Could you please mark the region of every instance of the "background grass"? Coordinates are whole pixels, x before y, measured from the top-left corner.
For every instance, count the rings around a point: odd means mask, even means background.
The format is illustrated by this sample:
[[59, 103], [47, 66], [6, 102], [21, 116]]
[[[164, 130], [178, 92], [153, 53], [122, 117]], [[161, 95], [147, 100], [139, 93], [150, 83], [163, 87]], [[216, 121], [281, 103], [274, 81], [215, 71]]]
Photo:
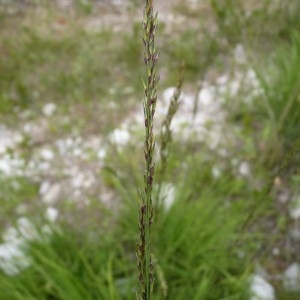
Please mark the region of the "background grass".
[[[281, 280], [272, 280], [292, 262], [299, 262], [299, 242], [289, 238], [290, 228], [298, 225], [289, 216], [290, 202], [282, 204], [275, 199], [286, 190], [291, 197], [299, 195], [299, 127], [300, 119], [299, 90], [300, 40], [299, 1], [255, 1], [207, 0], [193, 8], [184, 2], [171, 6], [176, 18], [184, 17], [186, 26], [176, 22], [170, 27], [162, 16], [157, 36], [160, 51], [160, 94], [166, 87], [176, 84], [177, 68], [181, 61], [185, 61], [185, 91], [196, 95], [200, 79], [213, 85], [220, 74], [242, 72], [251, 67], [257, 76], [260, 88], [250, 101], [245, 101], [250, 91], [241, 87], [235, 95], [229, 94], [222, 106], [228, 116], [226, 125], [235, 137], [225, 157], [220, 148], [214, 149], [193, 137], [186, 139], [176, 134], [170, 147], [170, 158], [166, 175], [161, 180], [174, 186], [176, 190], [174, 203], [169, 211], [161, 207], [153, 228], [153, 253], [156, 261], [154, 299], [182, 299], [235, 300], [249, 299], [249, 278], [260, 264], [269, 274], [279, 300], [299, 298], [299, 294], [285, 290]], [[33, 143], [28, 136], [9, 155], [17, 154], [27, 159], [35, 156], [36, 151], [55, 140], [69, 137], [98, 135], [104, 137], [117, 127], [141, 104], [143, 64], [140, 22], [133, 16], [142, 14], [138, 4], [131, 3], [126, 13], [130, 16], [121, 30], [113, 24], [92, 30], [87, 28], [90, 21], [117, 12], [93, 2], [76, 1], [69, 10], [62, 10], [49, 3], [27, 1], [20, 3], [0, 4], [0, 121], [13, 131], [20, 131], [29, 122], [39, 122], [45, 118], [41, 112], [46, 103], [56, 103], [57, 111], [49, 119], [50, 124], [42, 143]], [[1, 232], [17, 224], [20, 217], [30, 217], [41, 238], [27, 241], [23, 250], [30, 259], [30, 267], [11, 277], [0, 270], [0, 295], [3, 300], [133, 299], [138, 284], [135, 253], [138, 236], [138, 187], [142, 186], [143, 172], [142, 133], [137, 129], [134, 137], [125, 147], [108, 146], [106, 156], [96, 177], [99, 186], [112, 195], [112, 204], [105, 204], [105, 194], [90, 193], [85, 197], [90, 205], [84, 206], [70, 200], [68, 195], [53, 205], [61, 211], [58, 221], [50, 224], [44, 217], [46, 206], [41, 202], [39, 188], [45, 177], [18, 175], [9, 177], [1, 176], [0, 209]], [[243, 45], [247, 58], [246, 64], [237, 62], [233, 58], [237, 45]], [[248, 176], [239, 176], [238, 167], [245, 161], [252, 167]], [[90, 152], [82, 167], [95, 164], [95, 153]], [[65, 175], [48, 174], [50, 180], [63, 181]], [[46, 236], [43, 230], [45, 223], [53, 232]], [[213, 171], [217, 167], [221, 176], [214, 176]], [[281, 251], [279, 255], [272, 254], [275, 247]]]

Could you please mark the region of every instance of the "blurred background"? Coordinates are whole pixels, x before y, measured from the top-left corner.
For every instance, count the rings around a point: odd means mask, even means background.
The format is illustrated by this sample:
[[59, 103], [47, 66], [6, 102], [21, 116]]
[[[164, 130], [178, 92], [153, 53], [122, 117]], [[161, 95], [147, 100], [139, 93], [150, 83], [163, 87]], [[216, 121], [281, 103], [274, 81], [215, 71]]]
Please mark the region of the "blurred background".
[[[160, 52], [158, 67], [160, 78], [155, 125], [156, 153], [156, 170], [154, 200], [162, 202], [153, 226], [153, 252], [155, 267], [154, 299], [259, 300], [287, 300], [300, 299], [300, 20], [300, 0], [162, 0], [154, 2], [159, 22], [155, 43]], [[143, 186], [144, 163], [143, 158], [144, 124], [142, 108], [144, 65], [143, 61], [142, 22], [144, 0], [0, 0], [0, 296], [1, 300], [54, 300], [133, 299], [138, 285], [135, 252], [139, 236], [138, 227], [139, 188]], [[168, 148], [168, 164], [165, 172], [161, 172], [160, 143], [160, 129], [179, 78], [181, 63], [185, 63], [184, 78], [179, 109], [172, 122], [172, 141]]]

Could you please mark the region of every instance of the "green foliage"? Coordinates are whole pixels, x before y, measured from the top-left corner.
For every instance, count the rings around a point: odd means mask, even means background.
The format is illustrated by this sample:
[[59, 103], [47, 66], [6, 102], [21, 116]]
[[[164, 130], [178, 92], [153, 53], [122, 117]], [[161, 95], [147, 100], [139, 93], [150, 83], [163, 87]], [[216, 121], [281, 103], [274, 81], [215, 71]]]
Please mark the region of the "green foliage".
[[31, 202], [36, 196], [38, 192], [36, 184], [35, 184], [26, 178], [20, 177], [13, 177], [8, 179], [0, 175], [0, 183], [1, 187], [0, 192], [0, 200], [1, 204], [0, 211], [0, 223], [5, 224], [6, 219], [11, 219], [13, 220], [16, 215], [16, 210], [19, 205], [25, 205]]
[[[267, 166], [272, 168], [276, 167], [276, 169], [284, 174], [291, 174], [297, 169], [295, 168], [299, 163], [299, 158], [292, 153], [299, 151], [299, 134], [298, 125], [300, 121], [300, 103], [299, 99], [300, 91], [300, 81], [299, 72], [300, 62], [299, 58], [300, 52], [300, 37], [298, 31], [290, 32], [291, 40], [278, 46], [263, 64], [265, 68], [256, 67], [256, 71], [261, 87], [260, 95], [254, 100], [255, 108], [252, 110], [256, 116], [256, 122], [260, 122], [263, 129], [260, 135], [264, 150], [260, 154]], [[261, 119], [264, 115], [264, 120]]]
[[[300, 35], [295, 32], [292, 36], [291, 41], [288, 45], [285, 45], [278, 50], [275, 56], [270, 63], [271, 66], [268, 70], [268, 74], [260, 74], [265, 97], [261, 104], [265, 105], [267, 112], [272, 123], [272, 128], [275, 129], [274, 133], [284, 138], [287, 143], [290, 143], [299, 137], [299, 131], [297, 126], [300, 122], [300, 77], [299, 73], [300, 63]], [[273, 74], [271, 78], [267, 77], [269, 73]]]
[[[18, 275], [11, 277], [0, 275], [0, 287], [2, 298], [6, 300], [25, 299], [54, 299], [58, 300], [77, 299], [132, 299], [137, 282], [135, 274], [135, 244], [137, 237], [136, 213], [134, 209], [138, 207], [138, 202], [132, 202], [132, 199], [124, 199], [124, 208], [118, 218], [118, 222], [105, 230], [100, 227], [83, 231], [79, 231], [69, 226], [62, 224], [53, 228], [53, 234], [46, 241], [33, 241], [28, 243], [26, 252], [31, 261], [31, 266]], [[229, 257], [230, 244], [235, 238], [238, 227], [246, 215], [246, 211], [236, 210], [234, 206], [228, 205], [220, 195], [212, 194], [207, 191], [197, 196], [190, 197], [193, 184], [191, 180], [195, 175], [193, 170], [189, 169], [186, 175], [188, 186], [184, 185], [179, 186], [175, 202], [169, 212], [160, 211], [158, 222], [153, 228], [153, 250], [158, 266], [167, 286], [167, 294], [165, 299], [183, 299], [187, 297], [191, 299], [246, 299], [247, 273], [247, 253], [243, 258], [239, 258], [235, 250]], [[161, 277], [155, 273], [156, 281], [153, 298], [158, 299], [163, 298], [163, 293]], [[247, 251], [247, 247], [240, 247], [239, 252]], [[218, 289], [213, 288], [218, 285]]]
[[297, 12], [299, 9], [299, 1], [295, 0], [285, 0], [275, 3], [269, 0], [261, 1], [250, 0], [246, 1], [236, 0], [209, 0], [218, 27], [218, 31], [224, 39], [225, 37], [230, 45], [234, 46], [239, 43], [243, 43], [251, 49], [257, 47], [262, 51], [271, 51], [279, 43], [290, 39], [291, 30], [300, 30], [300, 23]]
[[[118, 68], [112, 68], [110, 64], [125, 65], [130, 68], [136, 68], [138, 58], [134, 57], [141, 50], [135, 41], [126, 34], [121, 40], [128, 47], [124, 49], [126, 55], [118, 53], [115, 49], [115, 41], [117, 36], [110, 31], [103, 30], [95, 33], [89, 33], [78, 28], [68, 28], [71, 24], [66, 23], [64, 32], [58, 35], [54, 31], [45, 36], [33, 27], [21, 28], [11, 36], [1, 35], [0, 60], [0, 67], [2, 71], [0, 75], [0, 111], [2, 115], [27, 108], [35, 109], [43, 103], [56, 102], [62, 106], [81, 103], [89, 103], [102, 102], [105, 95], [108, 96], [107, 86], [110, 82], [115, 81], [115, 88], [124, 87], [126, 77], [130, 76]], [[140, 83], [139, 72], [136, 77], [132, 77], [134, 87], [138, 86], [136, 82]], [[132, 55], [132, 59], [127, 59], [128, 54]]]
[[[23, 299], [54, 299], [59, 300], [76, 299], [120, 299], [119, 293], [124, 294], [128, 289], [128, 281], [122, 282], [122, 278], [130, 278], [127, 267], [130, 264], [124, 264], [125, 260], [124, 255], [120, 250], [119, 244], [112, 237], [110, 232], [90, 232], [82, 236], [68, 228], [64, 228], [64, 233], [57, 231], [53, 232], [48, 242], [42, 241], [30, 242], [28, 246], [27, 253], [31, 259], [31, 267], [15, 277], [11, 278], [1, 275], [0, 287], [2, 299], [8, 300]], [[120, 292], [115, 288], [120, 284]], [[126, 295], [121, 299], [130, 299]]]
[[[210, 33], [203, 32], [203, 36], [199, 34], [199, 29], [186, 29], [176, 37], [170, 38], [167, 45], [168, 46], [162, 49], [168, 54], [170, 62], [169, 61], [169, 66], [173, 69], [177, 67], [178, 63], [183, 61], [185, 65], [185, 73], [187, 78], [190, 79], [201, 78], [207, 70], [212, 64], [217, 65], [219, 60], [218, 55], [223, 49], [214, 36], [209, 34]], [[201, 42], [204, 38], [205, 43]], [[170, 75], [176, 72], [172, 71]]]
[[227, 37], [232, 44], [239, 42], [239, 38], [241, 37], [241, 31], [243, 28], [242, 22], [245, 20], [243, 8], [241, 0], [235, 1], [237, 0], [210, 0], [211, 6], [215, 15], [219, 30]]
[[[159, 230], [160, 235], [155, 241], [158, 248], [157, 252], [157, 256], [168, 285], [168, 299], [184, 299], [185, 297], [191, 299], [222, 299], [230, 296], [233, 299], [245, 299], [246, 284], [244, 274], [246, 260], [239, 259], [233, 255], [231, 259], [228, 259], [228, 249], [230, 242], [233, 237], [236, 224], [232, 224], [231, 214], [230, 210], [224, 210], [224, 205], [218, 205], [215, 200], [206, 195], [186, 205], [182, 199], [178, 200], [172, 208], [170, 212], [161, 222]], [[214, 289], [213, 286], [218, 286], [218, 289]], [[228, 216], [224, 220], [224, 214]]]

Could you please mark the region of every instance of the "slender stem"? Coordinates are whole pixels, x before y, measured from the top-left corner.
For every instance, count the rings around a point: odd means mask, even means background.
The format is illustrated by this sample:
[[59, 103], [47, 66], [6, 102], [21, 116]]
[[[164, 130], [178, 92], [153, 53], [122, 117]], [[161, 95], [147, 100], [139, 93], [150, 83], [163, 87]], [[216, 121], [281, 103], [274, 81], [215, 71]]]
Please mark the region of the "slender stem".
[[172, 138], [171, 123], [179, 107], [179, 98], [180, 98], [183, 81], [183, 75], [185, 67], [183, 61], [180, 67], [179, 79], [177, 85], [171, 98], [167, 113], [162, 123], [160, 137], [161, 144], [160, 151], [160, 157], [161, 163], [160, 168], [158, 174], [158, 187], [156, 195], [156, 201], [157, 201], [156, 205], [155, 214], [157, 215], [159, 211], [159, 207], [161, 206], [161, 202], [165, 199], [161, 199], [162, 182], [164, 178], [166, 172], [169, 155], [169, 148]]
[[154, 17], [153, 10], [153, 0], [146, 0], [144, 12], [143, 25], [143, 41], [145, 49], [144, 55], [144, 59], [146, 67], [146, 77], [143, 82], [144, 86], [144, 99], [143, 103], [145, 127], [145, 138], [144, 149], [145, 161], [144, 184], [144, 189], [140, 191], [141, 205], [139, 215], [140, 240], [138, 246], [137, 257], [139, 273], [140, 289], [136, 299], [146, 300], [150, 300], [154, 281], [153, 270], [153, 266], [151, 256], [151, 225], [153, 221], [153, 214], [152, 195], [154, 171], [155, 168], [153, 160], [155, 145], [153, 135], [153, 122], [157, 99], [157, 84], [159, 80], [156, 70], [156, 66], [158, 59], [158, 52], [155, 48], [155, 42], [154, 38], [157, 25], [157, 13]]

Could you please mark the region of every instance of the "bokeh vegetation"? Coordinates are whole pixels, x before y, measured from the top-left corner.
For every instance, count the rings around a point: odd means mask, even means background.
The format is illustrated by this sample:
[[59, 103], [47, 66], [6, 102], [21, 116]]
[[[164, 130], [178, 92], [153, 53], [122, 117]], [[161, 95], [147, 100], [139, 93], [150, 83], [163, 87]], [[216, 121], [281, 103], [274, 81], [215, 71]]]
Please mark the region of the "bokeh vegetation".
[[[274, 279], [292, 262], [299, 262], [299, 240], [289, 239], [289, 231], [300, 224], [289, 216], [293, 195], [299, 195], [300, 145], [300, 25], [298, 0], [266, 1], [246, 0], [205, 0], [193, 8], [184, 1], [170, 6], [176, 18], [184, 18], [185, 22], [170, 24], [161, 17], [156, 41], [161, 52], [159, 65], [161, 77], [159, 94], [168, 86], [177, 84], [178, 65], [185, 61], [185, 82], [182, 89], [196, 95], [200, 80], [214, 83], [220, 74], [228, 73], [233, 79], [236, 73], [244, 74], [250, 68], [255, 75], [259, 89], [253, 94], [243, 83], [235, 94], [229, 93], [221, 107], [227, 114], [227, 128], [235, 138], [225, 154], [218, 148], [212, 149], [206, 142], [175, 136], [169, 147], [169, 160], [164, 177], [158, 180], [172, 184], [176, 190], [174, 202], [170, 209], [161, 208], [152, 228], [155, 265], [154, 299], [176, 299], [235, 300], [249, 299], [249, 279], [259, 265], [266, 269], [275, 288], [278, 300], [299, 299], [299, 293], [285, 290], [281, 281]], [[142, 103], [143, 53], [140, 22], [143, 8], [133, 0], [127, 9], [128, 17], [126, 25], [113, 22], [95, 29], [89, 22], [113, 13], [91, 1], [75, 1], [73, 6], [64, 9], [48, 2], [20, 1], [20, 3], [0, 3], [0, 121], [14, 130], [21, 130], [24, 125], [24, 111], [30, 123], [40, 119], [43, 105], [54, 102], [58, 107], [47, 133], [47, 142], [69, 136], [107, 135]], [[36, 224], [38, 239], [29, 240], [23, 250], [29, 256], [30, 266], [12, 277], [0, 270], [0, 298], [4, 300], [59, 300], [134, 299], [138, 281], [135, 252], [138, 239], [138, 189], [143, 183], [143, 139], [141, 131], [136, 131], [137, 139], [121, 148], [110, 146], [97, 178], [114, 196], [114, 205], [106, 207], [97, 194], [88, 196], [89, 205], [84, 207], [62, 201], [56, 205], [60, 212], [60, 217], [54, 225], [44, 218], [45, 207], [39, 199], [40, 178], [22, 175], [7, 177], [0, 173], [0, 233], [18, 224], [18, 218], [26, 216]], [[27, 158], [40, 146], [24, 138], [18, 149], [21, 156]], [[246, 61], [238, 62], [232, 57], [241, 44]], [[284, 203], [276, 200], [284, 191], [289, 194], [289, 200]], [[246, 161], [251, 171], [239, 173], [239, 168]], [[48, 235], [43, 231], [43, 223], [53, 232]], [[25, 202], [26, 210], [19, 209]], [[159, 143], [159, 130], [155, 136]], [[94, 154], [89, 154], [91, 164]]]

